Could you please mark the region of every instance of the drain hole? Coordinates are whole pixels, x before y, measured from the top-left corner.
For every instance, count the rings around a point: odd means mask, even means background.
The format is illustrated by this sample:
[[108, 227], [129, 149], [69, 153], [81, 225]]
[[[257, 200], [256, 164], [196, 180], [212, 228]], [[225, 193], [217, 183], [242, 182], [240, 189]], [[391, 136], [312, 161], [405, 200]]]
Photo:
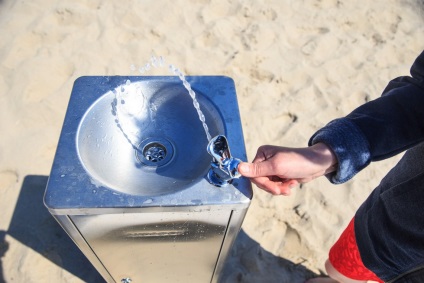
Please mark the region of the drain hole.
[[156, 138], [150, 137], [152, 138], [148, 138], [141, 142], [135, 152], [136, 157], [139, 162], [146, 166], [157, 167], [162, 166], [168, 163], [172, 160], [174, 153], [174, 147], [171, 142], [166, 139], [162, 138]]
[[146, 145], [143, 150], [143, 154], [146, 159], [147, 160], [151, 162], [155, 162], [155, 163], [163, 160], [166, 156], [167, 152], [166, 153], [166, 149], [162, 144], [156, 143], [151, 143], [147, 145]]

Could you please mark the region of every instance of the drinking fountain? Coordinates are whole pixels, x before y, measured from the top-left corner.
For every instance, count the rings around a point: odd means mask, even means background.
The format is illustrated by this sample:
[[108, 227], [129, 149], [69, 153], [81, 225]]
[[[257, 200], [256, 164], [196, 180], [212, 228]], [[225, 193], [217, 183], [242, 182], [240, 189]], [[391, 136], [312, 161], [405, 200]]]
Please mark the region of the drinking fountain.
[[[193, 106], [193, 101], [179, 78], [175, 76], [85, 76], [77, 79], [74, 84], [44, 197], [45, 206], [107, 282], [127, 283], [166, 282], [218, 282], [225, 260], [239, 230], [252, 198], [252, 189], [249, 181], [238, 174], [237, 167], [240, 160], [247, 160], [234, 82], [231, 78], [223, 76], [189, 76], [185, 78], [195, 93], [202, 115]], [[208, 140], [205, 130], [214, 138]], [[206, 129], [199, 117], [207, 124]]]

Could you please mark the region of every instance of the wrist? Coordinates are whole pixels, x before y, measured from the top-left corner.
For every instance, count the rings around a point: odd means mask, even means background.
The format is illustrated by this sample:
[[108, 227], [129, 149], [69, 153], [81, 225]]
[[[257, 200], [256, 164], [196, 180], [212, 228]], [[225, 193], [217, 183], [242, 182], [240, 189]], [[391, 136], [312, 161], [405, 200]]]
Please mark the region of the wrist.
[[313, 151], [314, 155], [314, 161], [322, 167], [326, 174], [332, 172], [336, 171], [338, 161], [337, 160], [336, 156], [329, 146], [328, 146], [324, 143], [318, 143], [313, 145], [309, 148]]

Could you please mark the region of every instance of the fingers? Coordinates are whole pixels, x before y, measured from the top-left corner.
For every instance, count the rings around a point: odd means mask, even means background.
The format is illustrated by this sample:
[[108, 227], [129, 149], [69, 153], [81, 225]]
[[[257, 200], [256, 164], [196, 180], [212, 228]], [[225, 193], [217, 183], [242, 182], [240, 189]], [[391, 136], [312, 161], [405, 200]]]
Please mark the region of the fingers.
[[239, 164], [238, 169], [239, 173], [244, 176], [250, 178], [252, 182], [262, 189], [274, 195], [290, 195], [291, 191], [291, 188], [295, 187], [299, 182], [290, 178], [289, 180], [280, 178], [274, 175], [274, 171], [270, 166], [267, 161], [263, 162], [255, 163], [249, 163], [243, 162]]
[[253, 176], [251, 171], [252, 171], [253, 164], [251, 163], [241, 162], [238, 166], [238, 172], [242, 175], [246, 177], [256, 177], [254, 176]]
[[252, 163], [241, 163], [241, 170], [238, 171], [242, 174], [247, 177], [258, 177], [263, 176], [274, 175], [277, 173], [275, 169], [275, 162], [274, 157], [276, 153], [278, 153], [281, 148], [274, 146], [266, 145], [262, 145], [264, 146], [259, 147], [257, 151], [256, 155]]
[[264, 190], [274, 195], [285, 195], [287, 196], [291, 194], [291, 189], [299, 184], [296, 180], [281, 180], [275, 181], [277, 180], [267, 177], [258, 177], [256, 178], [251, 178], [251, 181], [259, 187], [259, 188]]
[[266, 176], [270, 175], [274, 175], [275, 173], [272, 166], [270, 162], [264, 161], [263, 162], [255, 163], [249, 163], [243, 162], [239, 164], [238, 169], [239, 173], [244, 176], [249, 178], [256, 177]]
[[[258, 150], [256, 155], [252, 163], [242, 162], [238, 165], [238, 170], [240, 174], [248, 178], [260, 188], [274, 195], [289, 195], [292, 187], [296, 186], [298, 184], [297, 177], [287, 173], [289, 173], [286, 166], [288, 160], [296, 165], [297, 155], [293, 154], [294, 150], [291, 152], [287, 152], [287, 148], [272, 146], [261, 146]], [[304, 176], [297, 176], [302, 177]]]

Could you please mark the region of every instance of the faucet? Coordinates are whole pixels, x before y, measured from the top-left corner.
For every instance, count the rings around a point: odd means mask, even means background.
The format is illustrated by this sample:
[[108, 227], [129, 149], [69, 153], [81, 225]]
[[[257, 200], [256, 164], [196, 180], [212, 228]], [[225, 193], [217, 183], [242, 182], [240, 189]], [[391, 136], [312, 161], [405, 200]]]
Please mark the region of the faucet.
[[230, 150], [227, 139], [224, 135], [219, 135], [211, 139], [207, 147], [207, 151], [213, 158], [211, 164], [211, 168], [208, 173], [207, 176], [208, 181], [212, 184], [219, 187], [225, 186], [231, 183], [233, 179], [238, 178], [241, 176], [237, 169], [239, 164], [241, 160], [231, 156]]

